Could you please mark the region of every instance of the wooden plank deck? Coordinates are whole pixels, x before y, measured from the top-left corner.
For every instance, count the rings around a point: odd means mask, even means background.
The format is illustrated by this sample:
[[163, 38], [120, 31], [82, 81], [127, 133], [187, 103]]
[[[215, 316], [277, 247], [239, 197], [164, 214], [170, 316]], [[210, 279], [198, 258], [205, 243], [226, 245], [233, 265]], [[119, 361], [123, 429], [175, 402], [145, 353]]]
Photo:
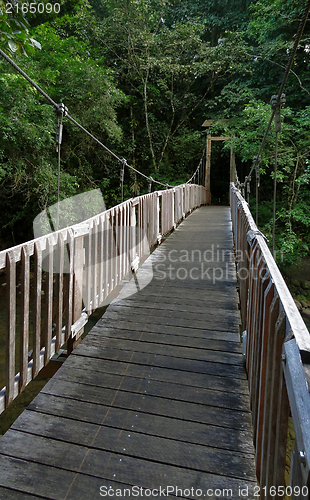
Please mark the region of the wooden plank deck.
[[150, 266], [153, 273], [151, 282], [137, 293], [136, 280], [128, 283], [97, 324], [0, 441], [0, 499], [15, 499], [37, 498], [86, 500], [106, 496], [149, 498], [157, 496], [175, 498], [254, 498], [255, 471], [251, 416], [249, 408], [248, 391], [239, 338], [239, 316], [229, 207], [203, 207], [189, 216], [150, 257], [138, 272], [138, 282], [149, 280]]

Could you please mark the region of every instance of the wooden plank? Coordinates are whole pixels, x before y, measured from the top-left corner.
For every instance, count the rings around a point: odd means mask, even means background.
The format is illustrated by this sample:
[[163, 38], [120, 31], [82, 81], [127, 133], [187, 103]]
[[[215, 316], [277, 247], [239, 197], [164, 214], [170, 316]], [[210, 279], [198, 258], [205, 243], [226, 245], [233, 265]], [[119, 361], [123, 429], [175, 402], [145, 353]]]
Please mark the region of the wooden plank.
[[[166, 325], [163, 330], [162, 325], [149, 323], [143, 327], [143, 332], [156, 333], [163, 335], [173, 335], [177, 334], [179, 338], [184, 337], [191, 337], [192, 339], [199, 338], [214, 340], [221, 342], [231, 342], [240, 345], [240, 337], [239, 333], [226, 331], [203, 329], [193, 329], [189, 327], [177, 327]], [[119, 332], [125, 331], [136, 332], [142, 330], [131, 322], [119, 320], [116, 327], [112, 325], [107, 325], [99, 320], [99, 321], [93, 328], [91, 334], [96, 334], [100, 331], [106, 332], [107, 334], [112, 330]]]
[[[235, 304], [230, 308], [224, 307], [224, 303], [220, 304], [219, 301], [211, 301], [206, 304], [204, 308], [199, 307], [199, 301], [192, 301], [189, 305], [188, 301], [179, 299], [172, 303], [163, 297], [159, 297], [156, 301], [156, 311], [161, 310], [167, 310], [180, 315], [183, 313], [207, 316], [210, 314], [217, 315], [226, 313], [240, 323], [240, 313], [236, 309]], [[154, 302], [151, 297], [147, 297], [148, 300], [143, 300], [140, 293], [135, 296], [128, 299], [115, 299], [108, 310], [113, 310], [114, 307], [122, 307], [124, 311], [128, 310], [125, 308], [133, 308], [138, 309], [139, 314], [141, 307], [146, 313], [150, 309], [154, 309]], [[122, 316], [122, 311], [120, 311], [120, 315]]]
[[95, 406], [90, 402], [72, 400], [68, 401], [61, 397], [41, 393], [29, 407], [28, 409], [41, 413], [63, 417], [95, 424], [101, 424], [104, 418], [104, 426], [130, 431], [134, 429], [141, 433], [159, 437], [163, 437], [189, 443], [210, 446], [214, 448], [224, 449], [246, 453], [253, 454], [253, 446], [251, 442], [251, 432], [247, 431], [233, 432], [228, 428], [211, 425], [207, 425], [195, 422], [187, 422], [183, 420], [169, 417], [153, 415], [136, 410], [128, 410], [105, 406]]
[[[189, 290], [176, 283], [171, 282], [163, 284], [156, 280], [152, 280], [148, 286], [139, 291], [138, 301], [151, 302], [155, 296], [160, 306], [162, 302], [170, 304], [173, 309], [174, 304], [179, 305], [197, 306], [200, 302], [208, 302], [211, 308], [220, 300], [225, 301], [225, 309], [236, 309], [238, 304], [238, 296], [236, 291], [236, 287], [230, 286], [225, 289], [220, 290], [215, 287], [214, 288], [211, 295], [209, 287], [199, 288], [199, 296], [189, 296]], [[126, 292], [131, 290], [135, 294], [135, 285], [131, 280], [126, 286]], [[121, 290], [117, 300], [122, 300], [123, 295]], [[127, 299], [131, 302], [136, 299], [132, 296]], [[139, 275], [140, 274], [141, 269], [139, 269]]]
[[84, 384], [110, 389], [121, 389], [122, 391], [140, 394], [147, 394], [181, 401], [198, 403], [213, 406], [220, 408], [226, 408], [246, 412], [250, 411], [248, 402], [240, 392], [234, 393], [230, 393], [222, 387], [222, 390], [197, 387], [191, 385], [171, 383], [153, 379], [153, 370], [148, 370], [144, 378], [129, 376], [108, 373], [97, 370], [91, 370], [70, 366], [70, 368], [63, 368], [57, 375], [57, 380], [60, 380], [69, 382], [82, 380]]
[[[179, 385], [186, 385], [197, 390], [204, 389], [210, 389], [227, 392], [231, 394], [243, 394], [242, 400], [248, 405], [247, 395], [248, 391], [247, 381], [230, 377], [225, 377], [214, 375], [207, 373], [199, 373], [166, 368], [150, 365], [142, 365], [117, 361], [113, 361], [105, 359], [103, 364], [102, 359], [90, 358], [83, 356], [82, 365], [89, 372], [93, 370], [100, 373], [113, 374], [130, 377], [138, 377], [143, 380], [151, 375], [154, 380], [175, 384], [177, 380]], [[65, 367], [69, 370], [81, 366], [80, 355], [73, 355], [66, 361], [66, 365], [58, 375], [63, 376]]]
[[32, 494], [28, 494], [24, 492], [20, 492], [16, 490], [8, 488], [5, 488], [0, 486], [0, 496], [1, 500], [27, 500], [33, 498], [37, 499], [41, 498], [37, 496]]
[[[92, 331], [92, 336], [97, 334], [100, 336], [104, 335], [106, 338], [117, 339], [128, 339], [133, 341], [146, 342], [169, 345], [173, 346], [188, 347], [233, 353], [237, 353], [241, 354], [242, 349], [239, 341], [232, 342], [227, 339], [225, 340], [214, 340], [211, 338], [206, 338], [202, 336], [195, 337], [179, 335], [177, 330], [173, 330], [173, 333], [166, 334], [166, 329], [164, 333], [153, 333], [143, 330], [126, 329], [122, 330], [119, 328], [112, 328], [98, 327]], [[214, 336], [216, 339], [216, 334]]]
[[161, 354], [154, 354], [122, 350], [97, 346], [87, 346], [84, 341], [83, 345], [79, 346], [75, 349], [75, 354], [78, 355], [107, 360], [117, 360], [124, 362], [129, 362], [141, 365], [149, 364], [155, 366], [197, 373], [207, 373], [211, 375], [218, 375], [224, 377], [234, 377], [245, 381], [246, 377], [243, 366], [239, 365], [233, 365], [219, 364], [212, 362], [174, 357]]
[[104, 418], [101, 425], [87, 423], [80, 421], [37, 413], [26, 410], [21, 418], [14, 425], [14, 429], [26, 429], [34, 434], [38, 434], [44, 437], [54, 437], [56, 427], [58, 428], [57, 439], [106, 451], [110, 451], [141, 459], [150, 460], [170, 465], [208, 473], [215, 473], [237, 478], [244, 479], [245, 474], [251, 476], [254, 469], [254, 462], [248, 454], [193, 444], [137, 433], [134, 426], [130, 432], [121, 432], [117, 429], [103, 426]]
[[[157, 314], [153, 311], [148, 314], [133, 315], [129, 311], [126, 317], [124, 313], [122, 316], [129, 324], [132, 323], [138, 325], [145, 325], [149, 323], [151, 324], [164, 325], [178, 327], [184, 327], [196, 329], [206, 328], [217, 331], [231, 331], [236, 333], [239, 332], [239, 325], [235, 320], [225, 316], [222, 321], [219, 323], [217, 316], [209, 316], [208, 325], [203, 319], [197, 318], [193, 314], [194, 319], [182, 316], [178, 316], [168, 311], [158, 311]], [[119, 316], [117, 312], [110, 310], [105, 319], [105, 326], [114, 325]]]
[[37, 495], [41, 497], [56, 500], [60, 498], [64, 498], [66, 493], [75, 477], [74, 473], [63, 470], [34, 463], [34, 462], [13, 458], [8, 456], [0, 455], [1, 482], [1, 486], [33, 495]]
[[218, 426], [243, 431], [252, 431], [251, 420], [249, 413], [220, 408], [204, 405], [169, 399], [169, 405], [163, 398], [147, 394], [147, 392], [140, 394], [106, 388], [91, 386], [86, 384], [71, 382], [68, 384], [64, 381], [50, 381], [43, 390], [45, 394], [60, 395], [69, 399], [77, 399], [81, 401], [90, 402], [102, 405], [109, 406], [113, 403], [113, 407], [128, 410], [135, 409], [153, 415], [157, 415], [175, 418], [177, 414], [179, 419], [212, 425], [216, 421]]
[[[195, 490], [209, 491], [209, 498], [215, 498], [211, 491], [210, 486], [214, 490], [219, 488], [227, 490], [232, 489], [233, 494], [237, 494], [239, 488], [254, 487], [255, 483], [244, 479], [237, 479], [204, 473], [197, 474], [197, 472], [181, 468], [117, 454], [108, 453], [104, 451], [91, 449], [87, 455], [87, 460], [83, 462], [80, 474], [76, 475], [69, 486], [65, 482], [62, 498], [76, 499], [95, 498], [100, 490], [100, 486], [105, 486], [104, 490], [110, 487], [121, 492], [126, 488], [136, 485], [146, 488], [157, 489], [160, 485], [164, 489], [167, 485], [178, 485], [178, 489], [188, 489], [190, 485], [195, 485]], [[25, 461], [6, 457], [2, 457], [5, 474], [8, 473], [10, 461], [21, 472], [22, 466]], [[69, 455], [74, 454], [75, 445], [60, 442], [57, 446]], [[41, 469], [43, 474], [47, 467], [36, 465], [27, 468], [26, 472], [33, 472]], [[178, 498], [178, 496], [166, 494], [161, 495], [167, 498]], [[55, 496], [45, 496], [50, 492], [47, 488], [44, 498], [55, 498]], [[127, 482], [116, 482], [120, 478], [127, 478]], [[18, 483], [23, 484], [23, 476]], [[176, 493], [175, 486], [171, 493]], [[32, 489], [32, 485], [28, 485], [28, 489]], [[141, 497], [148, 498], [142, 493]], [[199, 493], [193, 497], [198, 498]], [[105, 471], [105, 477], [101, 477]], [[16, 498], [19, 500], [18, 492]], [[170, 480], [162, 479], [166, 477]], [[10, 496], [5, 498], [15, 498]]]
[[138, 352], [152, 354], [157, 354], [167, 356], [193, 360], [198, 360], [217, 363], [220, 365], [230, 365], [243, 367], [243, 360], [240, 353], [226, 352], [220, 351], [199, 349], [166, 344], [159, 344], [148, 342], [143, 342], [110, 338], [105, 338], [101, 339], [98, 335], [89, 337], [85, 343], [87, 345], [97, 347], [102, 350], [111, 348], [138, 353]]

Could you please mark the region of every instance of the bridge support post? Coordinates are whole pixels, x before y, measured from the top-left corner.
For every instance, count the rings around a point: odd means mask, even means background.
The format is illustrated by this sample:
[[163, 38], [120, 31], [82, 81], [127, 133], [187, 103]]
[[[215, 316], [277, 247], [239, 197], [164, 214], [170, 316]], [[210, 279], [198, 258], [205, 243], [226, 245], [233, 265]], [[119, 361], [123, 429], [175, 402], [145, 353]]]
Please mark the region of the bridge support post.
[[[230, 153], [230, 183], [236, 184], [235, 183], [235, 156], [233, 148], [233, 144], [232, 142]], [[231, 204], [231, 190], [229, 190], [230, 206]]]
[[235, 182], [235, 156], [233, 148], [233, 144], [231, 147], [230, 154], [230, 182], [236, 183]]
[[206, 205], [210, 205], [211, 203], [210, 181], [210, 177], [211, 157], [211, 134], [207, 134], [206, 153], [206, 163], [205, 180], [206, 200]]

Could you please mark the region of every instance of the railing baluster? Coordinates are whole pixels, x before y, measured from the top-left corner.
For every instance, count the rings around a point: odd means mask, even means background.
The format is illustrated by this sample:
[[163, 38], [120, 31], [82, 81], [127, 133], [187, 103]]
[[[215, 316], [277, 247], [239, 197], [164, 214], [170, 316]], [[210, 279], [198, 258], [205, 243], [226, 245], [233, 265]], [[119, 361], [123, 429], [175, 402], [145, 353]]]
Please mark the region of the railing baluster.
[[69, 263], [69, 272], [66, 277], [66, 290], [65, 305], [66, 317], [65, 322], [66, 326], [65, 341], [71, 336], [72, 318], [73, 302], [73, 274], [74, 268], [73, 270], [74, 254], [74, 237], [72, 229], [68, 229], [67, 234], [67, 247]]
[[85, 300], [85, 307], [88, 314], [91, 314], [92, 307], [91, 302], [91, 293], [92, 271], [91, 267], [92, 259], [92, 243], [93, 225], [93, 221], [90, 225], [89, 232], [85, 239], [86, 240], [85, 245], [85, 269], [86, 273]]
[[110, 245], [111, 231], [110, 226], [109, 215], [105, 214], [104, 219], [104, 295], [103, 300], [104, 298], [104, 301], [110, 292]]
[[260, 305], [259, 314], [260, 322], [259, 320], [258, 341], [258, 347], [256, 355], [256, 364], [253, 369], [256, 374], [255, 378], [254, 397], [254, 402], [252, 411], [252, 415], [254, 435], [254, 444], [256, 441], [257, 427], [259, 408], [259, 404], [260, 384], [262, 369], [262, 357], [263, 341], [264, 319], [264, 299], [267, 287], [270, 282], [270, 275], [266, 272], [262, 280], [262, 283], [260, 289], [260, 295], [259, 299]]
[[93, 310], [97, 309], [98, 305], [98, 290], [97, 292], [98, 284], [98, 226], [96, 222], [97, 221], [94, 221], [93, 226], [93, 251], [92, 256], [93, 254], [92, 273], [92, 277], [93, 281], [92, 286], [92, 310]]
[[[276, 321], [274, 332], [274, 347], [271, 360], [271, 371], [272, 375], [270, 387], [270, 397], [269, 416], [269, 420], [268, 424], [269, 428], [269, 433], [267, 445], [266, 466], [266, 485], [269, 491], [271, 486], [280, 486], [273, 483], [274, 475], [275, 448], [276, 442], [275, 440], [276, 436], [277, 423], [279, 415], [277, 413], [280, 395], [281, 383], [283, 374], [281, 358], [282, 354], [282, 348], [285, 336], [286, 324], [286, 319], [284, 311], [281, 311]], [[272, 498], [271, 492], [267, 496], [268, 500]], [[283, 481], [284, 479], [284, 473], [283, 475]]]
[[[136, 270], [139, 263], [149, 252], [149, 248], [161, 241], [162, 236], [172, 230], [183, 216], [204, 200], [204, 187], [183, 185], [137, 197], [79, 224], [39, 238], [31, 242], [0, 252], [0, 266], [7, 269], [7, 320], [6, 389], [0, 394], [0, 413], [49, 361], [51, 357], [67, 340], [69, 353], [83, 330], [87, 316], [82, 314], [82, 298], [88, 312], [93, 311], [111, 292], [130, 270], [132, 264]], [[21, 260], [21, 312], [20, 367], [19, 374], [16, 374], [16, 264]], [[33, 332], [32, 371], [28, 353], [30, 346], [29, 337], [30, 297], [33, 293]], [[30, 285], [30, 259], [33, 255], [34, 268], [33, 291]], [[85, 256], [86, 292], [83, 298], [83, 271], [84, 250]], [[46, 272], [44, 276], [44, 300], [42, 297], [43, 265]]]
[[99, 221], [99, 279], [99, 305], [102, 303], [104, 295], [104, 289], [105, 285], [104, 278], [104, 237], [105, 237], [104, 232], [104, 216], [100, 216]]
[[45, 285], [45, 317], [44, 340], [44, 345], [45, 349], [44, 354], [44, 364], [46, 365], [49, 361], [51, 357], [51, 349], [53, 318], [53, 245], [49, 236], [46, 243], [47, 263], [47, 272]]
[[28, 362], [29, 340], [29, 310], [30, 288], [30, 259], [27, 245], [21, 249], [21, 328], [20, 351], [20, 370], [19, 391], [21, 392], [27, 384], [28, 376]]
[[275, 441], [274, 461], [273, 468], [274, 469], [273, 476], [270, 477], [270, 484], [279, 486], [283, 486], [285, 483], [286, 451], [287, 447], [288, 423], [290, 410], [286, 386], [282, 366], [281, 367], [280, 374], [279, 393], [279, 397], [278, 406], [276, 410], [276, 428], [274, 441]]
[[124, 272], [124, 211], [125, 207], [126, 206], [122, 205], [119, 208], [119, 251], [120, 255], [119, 274], [119, 283], [123, 277], [125, 273]]
[[116, 264], [117, 251], [115, 238], [115, 234], [116, 228], [115, 230], [116, 220], [115, 209], [114, 207], [111, 211], [111, 287], [110, 291], [114, 290], [116, 282], [116, 275], [117, 271]]
[[63, 234], [59, 233], [58, 235], [58, 239], [56, 257], [57, 274], [56, 275], [56, 291], [55, 304], [56, 326], [56, 340], [55, 349], [56, 353], [60, 349], [64, 342], [64, 334], [62, 330], [63, 304], [64, 283], [64, 279], [63, 275], [64, 271], [64, 241]]
[[[83, 297], [82, 298], [83, 284], [83, 271], [84, 249], [84, 240], [83, 236], [79, 236], [75, 238], [74, 247], [73, 278], [73, 287], [72, 320], [73, 324], [79, 320], [81, 316]], [[71, 333], [68, 342], [68, 353], [70, 354], [76, 345], [84, 331], [84, 326], [73, 333]]]
[[34, 324], [33, 347], [33, 378], [35, 378], [39, 372], [41, 368], [40, 358], [41, 342], [41, 303], [42, 299], [41, 295], [42, 283], [42, 252], [41, 247], [39, 242], [34, 243]]
[[15, 390], [14, 384], [15, 372], [15, 347], [16, 339], [15, 341], [16, 327], [16, 264], [13, 250], [6, 253], [6, 276], [7, 298], [7, 304], [6, 347], [6, 399], [5, 403], [7, 407], [13, 400], [15, 396], [14, 394]]

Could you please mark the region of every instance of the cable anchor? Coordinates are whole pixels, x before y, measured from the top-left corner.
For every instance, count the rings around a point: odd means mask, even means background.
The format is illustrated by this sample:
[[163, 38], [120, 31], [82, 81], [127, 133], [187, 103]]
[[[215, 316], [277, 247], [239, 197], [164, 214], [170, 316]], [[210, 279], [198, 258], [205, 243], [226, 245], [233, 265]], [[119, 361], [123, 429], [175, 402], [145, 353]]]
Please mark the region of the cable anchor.
[[56, 133], [56, 152], [58, 153], [62, 142], [63, 126], [62, 121], [64, 116], [67, 116], [68, 110], [68, 108], [62, 103], [56, 106], [58, 107], [54, 107], [54, 111], [58, 117], [58, 121]]

